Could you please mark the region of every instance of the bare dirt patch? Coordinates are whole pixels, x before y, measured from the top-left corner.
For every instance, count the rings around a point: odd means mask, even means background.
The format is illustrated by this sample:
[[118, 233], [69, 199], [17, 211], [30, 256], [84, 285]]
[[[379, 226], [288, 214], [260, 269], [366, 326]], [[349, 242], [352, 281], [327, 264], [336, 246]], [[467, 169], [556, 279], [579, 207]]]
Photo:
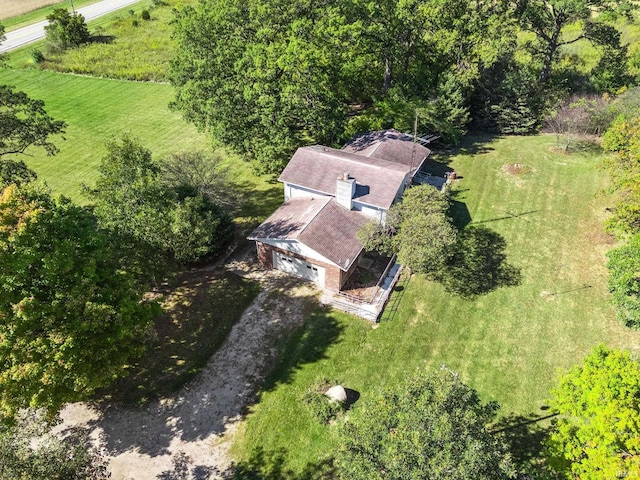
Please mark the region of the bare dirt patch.
[[533, 171], [532, 167], [530, 167], [524, 164], [518, 163], [512, 164], [506, 164], [502, 166], [502, 171], [508, 175], [519, 176]]
[[2, 5], [2, 9], [0, 12], [0, 20], [4, 20], [41, 8], [47, 6], [63, 3], [62, 1], [48, 0], [3, 0]]

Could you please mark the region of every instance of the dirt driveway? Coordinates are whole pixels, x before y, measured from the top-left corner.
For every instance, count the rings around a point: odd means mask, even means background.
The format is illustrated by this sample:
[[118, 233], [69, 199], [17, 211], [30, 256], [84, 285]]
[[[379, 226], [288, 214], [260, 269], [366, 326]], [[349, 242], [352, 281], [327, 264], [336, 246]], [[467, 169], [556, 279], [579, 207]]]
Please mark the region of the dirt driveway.
[[280, 337], [302, 322], [305, 302], [317, 295], [310, 286], [274, 272], [267, 275], [243, 262], [235, 262], [227, 267], [251, 278], [259, 278], [265, 287], [239, 320], [221, 348], [216, 352], [200, 375], [175, 396], [154, 402], [141, 409], [125, 409], [121, 407], [98, 408], [86, 403], [69, 404], [61, 413], [63, 421], [56, 429], [59, 433], [79, 428], [88, 430], [94, 444], [103, 450], [109, 460], [109, 469], [114, 480], [189, 479], [218, 479], [230, 465], [229, 450], [232, 437], [242, 419], [246, 406], [253, 402], [257, 387], [273, 366], [276, 354], [275, 346]]

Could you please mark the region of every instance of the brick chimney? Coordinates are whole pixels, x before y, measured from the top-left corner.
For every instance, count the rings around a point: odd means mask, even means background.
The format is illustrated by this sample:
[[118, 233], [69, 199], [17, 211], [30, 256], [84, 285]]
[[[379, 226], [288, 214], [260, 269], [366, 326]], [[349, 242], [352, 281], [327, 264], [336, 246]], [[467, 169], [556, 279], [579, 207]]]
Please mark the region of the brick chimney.
[[351, 210], [353, 206], [353, 199], [356, 189], [356, 182], [355, 178], [351, 178], [348, 172], [346, 172], [337, 178], [336, 187], [336, 193], [335, 197], [338, 204], [349, 210]]

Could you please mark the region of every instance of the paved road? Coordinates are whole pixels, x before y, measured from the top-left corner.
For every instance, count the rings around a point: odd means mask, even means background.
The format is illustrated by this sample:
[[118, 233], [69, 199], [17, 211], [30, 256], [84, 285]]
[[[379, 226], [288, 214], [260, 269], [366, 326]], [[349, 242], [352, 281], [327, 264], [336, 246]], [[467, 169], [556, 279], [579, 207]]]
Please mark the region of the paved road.
[[[48, 23], [46, 20], [18, 29], [14, 30], [5, 34], [6, 40], [0, 44], [0, 53], [6, 52], [41, 39], [45, 37], [44, 26]], [[138, 2], [140, 0], [103, 0], [96, 3], [77, 9], [77, 12], [83, 15], [87, 21], [91, 20], [111, 12], [125, 7]]]

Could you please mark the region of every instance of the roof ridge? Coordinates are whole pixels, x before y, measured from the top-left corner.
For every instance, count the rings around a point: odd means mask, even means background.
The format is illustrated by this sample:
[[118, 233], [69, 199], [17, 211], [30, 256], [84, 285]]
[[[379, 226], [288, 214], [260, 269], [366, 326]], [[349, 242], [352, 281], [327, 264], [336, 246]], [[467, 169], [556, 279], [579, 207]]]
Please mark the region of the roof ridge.
[[[339, 160], [343, 160], [348, 162], [360, 164], [375, 168], [384, 170], [387, 167], [368, 163], [365, 159], [372, 159], [379, 162], [383, 162], [388, 165], [396, 167], [398, 166], [402, 167], [403, 165], [397, 162], [394, 162], [376, 157], [366, 156], [340, 150], [320, 145], [316, 145], [323, 149], [319, 153], [325, 156], [331, 157]], [[346, 156], [344, 157], [328, 153], [328, 149], [334, 150], [341, 153]], [[316, 146], [301, 147], [306, 148], [312, 149]]]
[[[325, 202], [325, 204], [309, 219], [304, 227], [297, 232], [296, 238], [299, 238], [320, 213], [329, 204], [333, 198], [334, 197], [328, 196], [321, 196], [319, 195], [318, 197], [325, 197], [329, 199], [329, 200]], [[310, 202], [311, 201], [315, 199], [316, 197], [312, 196], [308, 198]], [[300, 197], [303, 198], [305, 197]]]

